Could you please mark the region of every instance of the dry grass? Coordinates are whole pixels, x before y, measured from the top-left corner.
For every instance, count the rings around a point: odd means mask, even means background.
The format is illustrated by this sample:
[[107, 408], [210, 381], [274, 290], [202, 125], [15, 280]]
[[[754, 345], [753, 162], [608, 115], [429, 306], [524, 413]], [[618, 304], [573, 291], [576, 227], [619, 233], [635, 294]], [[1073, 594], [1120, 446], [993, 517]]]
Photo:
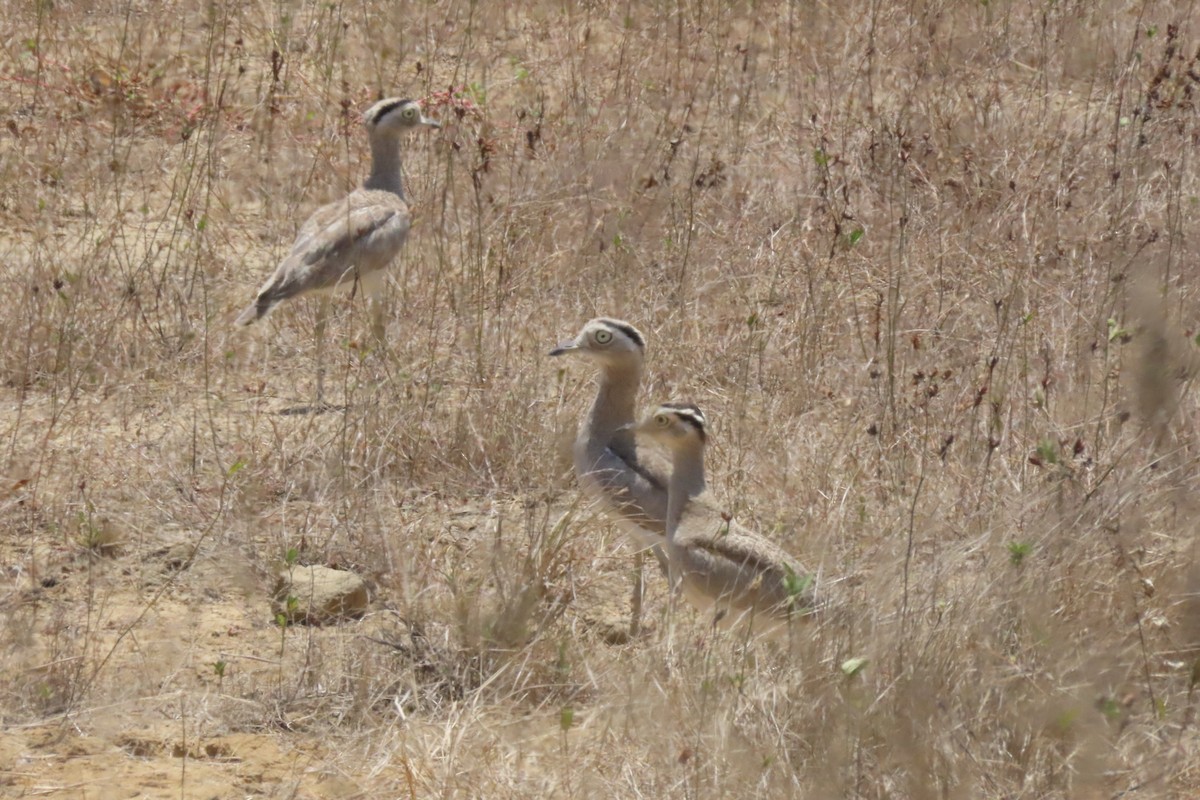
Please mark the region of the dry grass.
[[[1191, 797], [1200, 792], [1195, 688], [1200, 680], [1197, 448], [1200, 18], [1193, 2], [722, 4], [532, 5], [520, 11], [452, 0], [413, 5], [368, 3], [4, 3], [0, 153], [0, 422], [3, 482], [0, 786], [18, 795], [368, 797]], [[665, 585], [655, 576], [649, 612], [658, 630], [634, 644], [606, 644], [629, 587], [624, 539], [578, 503], [563, 447], [592, 388], [587, 373], [543, 358], [549, 346], [598, 313], [629, 318], [652, 337], [646, 400], [695, 400], [714, 423], [713, 484], [737, 513], [822, 571], [840, 607], [781, 649], [710, 635], [697, 619], [664, 636]], [[390, 351], [370, 351], [363, 303], [340, 303], [326, 388], [346, 409], [316, 416], [279, 414], [313, 395], [312, 303], [295, 302], [249, 332], [229, 322], [285, 250], [304, 215], [361, 179], [366, 154], [357, 114], [379, 95], [421, 96], [446, 127], [409, 143], [404, 163], [418, 221], [391, 283]], [[271, 573], [288, 557], [357, 569], [373, 586], [372, 614], [344, 627], [280, 629], [269, 617]]]

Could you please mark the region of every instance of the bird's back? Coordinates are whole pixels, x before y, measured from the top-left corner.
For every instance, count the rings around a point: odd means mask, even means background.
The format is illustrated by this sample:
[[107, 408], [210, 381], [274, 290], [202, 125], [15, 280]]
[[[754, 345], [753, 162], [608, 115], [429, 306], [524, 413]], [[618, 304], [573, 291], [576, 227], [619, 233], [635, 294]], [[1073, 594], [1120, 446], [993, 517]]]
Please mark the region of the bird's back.
[[356, 268], [362, 273], [383, 269], [397, 254], [405, 242], [411, 223], [408, 205], [397, 195], [388, 191], [358, 189], [342, 200], [320, 207], [302, 226], [290, 253], [281, 268], [288, 266], [313, 290], [331, 288], [346, 280], [346, 270]]
[[248, 325], [265, 316], [280, 302], [303, 294], [328, 292], [339, 288], [348, 289], [362, 283], [373, 290], [381, 284], [378, 275], [395, 257], [405, 242], [411, 223], [408, 207], [402, 198], [393, 192], [360, 188], [341, 200], [325, 205], [312, 214], [302, 226], [289, 253], [259, 291], [254, 302], [244, 309], [235, 321], [240, 325]]
[[799, 562], [771, 540], [742, 526], [719, 511], [708, 495], [695, 498], [685, 509], [675, 533], [675, 544], [668, 546], [669, 555], [679, 566], [685, 586], [734, 612], [752, 611], [776, 617], [801, 614], [815, 606], [809, 574]]

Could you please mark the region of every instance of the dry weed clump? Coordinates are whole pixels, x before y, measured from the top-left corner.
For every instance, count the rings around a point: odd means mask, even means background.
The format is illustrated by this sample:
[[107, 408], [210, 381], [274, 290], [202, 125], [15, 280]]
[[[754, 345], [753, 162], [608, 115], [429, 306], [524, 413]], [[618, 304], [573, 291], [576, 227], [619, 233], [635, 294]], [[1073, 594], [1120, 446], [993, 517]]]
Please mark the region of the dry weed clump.
[[[1189, 2], [954, 3], [534, 5], [504, 8], [448, 0], [419, 4], [3, 3], [9, 34], [0, 50], [0, 339], [0, 562], [3, 566], [0, 776], [5, 791], [71, 794], [74, 786], [192, 795], [524, 796], [1189, 797], [1200, 792], [1196, 704], [1200, 673], [1196, 487], [1200, 34]], [[686, 613], [669, 625], [664, 581], [650, 583], [648, 636], [618, 645], [631, 562], [620, 535], [578, 500], [564, 448], [593, 387], [544, 357], [564, 333], [600, 313], [631, 319], [649, 336], [646, 400], [694, 400], [712, 423], [711, 482], [733, 513], [818, 568], [837, 606], [779, 647], [718, 634]], [[371, 345], [360, 299], [337, 302], [326, 353], [328, 414], [285, 414], [312, 396], [314, 304], [299, 302], [248, 335], [229, 324], [314, 208], [355, 186], [367, 157], [357, 115], [378, 96], [420, 97], [444, 129], [404, 149], [414, 229], [392, 272], [389, 347]], [[351, 568], [369, 580], [373, 611], [347, 626], [278, 626], [269, 615], [269, 586], [280, 561]]]

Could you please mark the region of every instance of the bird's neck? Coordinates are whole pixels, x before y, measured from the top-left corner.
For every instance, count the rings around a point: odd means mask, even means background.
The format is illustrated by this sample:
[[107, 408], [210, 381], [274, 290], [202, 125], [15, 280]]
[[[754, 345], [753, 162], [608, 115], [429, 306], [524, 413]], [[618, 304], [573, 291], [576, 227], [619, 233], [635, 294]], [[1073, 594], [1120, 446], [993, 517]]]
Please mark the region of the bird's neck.
[[684, 510], [689, 500], [705, 491], [704, 447], [701, 443], [688, 442], [675, 447], [672, 452], [672, 472], [668, 487], [668, 503], [666, 523], [667, 539], [673, 540]]
[[376, 135], [369, 138], [372, 155], [372, 168], [370, 174], [363, 184], [365, 189], [389, 191], [404, 199], [401, 176], [401, 160], [399, 144], [394, 136]]
[[589, 449], [602, 450], [608, 446], [621, 453], [633, 450], [633, 435], [630, 430], [620, 430], [634, 421], [635, 405], [641, 374], [641, 364], [636, 362], [626, 364], [606, 365], [600, 374], [597, 395], [587, 418], [585, 428], [581, 433], [588, 441]]

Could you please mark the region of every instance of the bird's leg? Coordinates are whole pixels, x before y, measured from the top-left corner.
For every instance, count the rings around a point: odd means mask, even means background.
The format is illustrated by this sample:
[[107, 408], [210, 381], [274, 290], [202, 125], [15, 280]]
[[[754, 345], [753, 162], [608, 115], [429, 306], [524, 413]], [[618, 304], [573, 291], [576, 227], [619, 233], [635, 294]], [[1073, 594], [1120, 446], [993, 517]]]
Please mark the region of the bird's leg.
[[316, 405], [320, 406], [324, 403], [323, 394], [323, 386], [325, 366], [324, 361], [324, 341], [330, 310], [331, 297], [325, 294], [320, 297], [315, 328], [316, 349], [315, 354], [317, 372], [316, 381]]
[[719, 623], [723, 620], [728, 613], [728, 609], [716, 605], [714, 608], [714, 612], [711, 627], [711, 634], [715, 637], [718, 630]]
[[360, 282], [368, 302], [371, 321], [371, 329], [376, 347], [381, 349], [386, 346], [386, 314], [388, 307], [386, 300], [386, 287], [383, 272], [373, 272], [362, 275]]
[[644, 589], [643, 571], [644, 563], [644, 550], [638, 550], [635, 555], [634, 578], [633, 594], [631, 600], [631, 616], [629, 630], [631, 639], [637, 638], [640, 634]]
[[382, 291], [372, 296], [370, 301], [372, 321], [372, 333], [374, 337], [376, 345], [381, 348], [386, 347], [386, 303]]
[[673, 641], [679, 598], [682, 593], [682, 576], [679, 571], [677, 564], [671, 563], [668, 567], [668, 578], [669, 596], [667, 624], [667, 642]]

